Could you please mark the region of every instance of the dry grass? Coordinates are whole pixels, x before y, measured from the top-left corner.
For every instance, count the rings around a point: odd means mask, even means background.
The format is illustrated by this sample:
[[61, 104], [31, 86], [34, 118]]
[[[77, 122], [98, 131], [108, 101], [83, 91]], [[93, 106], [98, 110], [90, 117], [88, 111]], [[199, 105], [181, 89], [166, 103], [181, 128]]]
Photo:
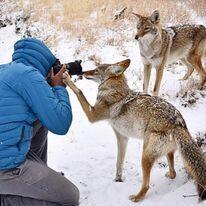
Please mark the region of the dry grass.
[[[133, 25], [123, 24], [124, 21], [129, 19], [129, 23], [131, 24], [135, 21], [131, 17], [131, 11], [145, 15], [150, 15], [156, 8], [160, 11], [163, 24], [168, 23], [172, 24], [177, 23], [185, 23], [192, 22], [190, 9], [192, 9], [200, 16], [204, 17], [206, 13], [206, 0], [150, 0], [146, 1], [138, 0], [29, 0], [31, 1], [22, 0], [18, 1], [10, 0], [12, 2], [20, 9], [32, 14], [32, 21], [43, 22], [46, 28], [49, 23], [57, 30], [64, 30], [73, 34], [79, 38], [84, 38], [89, 44], [93, 44], [98, 38], [98, 31], [104, 28], [122, 32], [129, 27], [134, 28]], [[117, 21], [114, 21], [114, 13], [121, 8], [126, 6], [127, 8], [125, 18], [126, 19]], [[112, 38], [106, 40], [108, 44], [115, 46], [121, 44], [120, 38], [110, 37]]]
[[[61, 1], [53, 0], [31, 0], [32, 7], [40, 11], [42, 7], [46, 9], [48, 16], [54, 23], [58, 23], [58, 19], [63, 20], [64, 24], [71, 24], [71, 20], [74, 21], [78, 21], [87, 26], [94, 24], [103, 25], [108, 25], [112, 19], [113, 11], [125, 6], [128, 8], [128, 12], [135, 11], [139, 13], [147, 15], [151, 14], [153, 10], [158, 9], [161, 13], [162, 18], [163, 22], [167, 22], [175, 20], [175, 22], [179, 21], [180, 22], [184, 21], [188, 21], [191, 13], [183, 6], [185, 5], [191, 9], [194, 9], [198, 15], [205, 15], [206, 11], [206, 0], [151, 0], [147, 1], [137, 0], [100, 0], [59, 0]], [[85, 24], [89, 21], [90, 24]], [[55, 18], [58, 16], [59, 18]]]
[[196, 105], [201, 99], [206, 97], [206, 91], [204, 87], [201, 91], [199, 88], [200, 85], [199, 84], [197, 79], [192, 77], [186, 81], [186, 82], [181, 85], [180, 89], [177, 94], [177, 96], [180, 100], [182, 106], [187, 107], [191, 107]]

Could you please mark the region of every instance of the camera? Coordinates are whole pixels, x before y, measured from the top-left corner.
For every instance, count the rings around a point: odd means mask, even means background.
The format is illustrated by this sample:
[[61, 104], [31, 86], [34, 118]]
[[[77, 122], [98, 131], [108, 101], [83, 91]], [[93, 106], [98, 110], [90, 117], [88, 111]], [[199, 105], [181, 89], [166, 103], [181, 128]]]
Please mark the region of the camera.
[[[70, 62], [65, 64], [66, 66], [66, 68], [71, 76], [74, 75], [78, 75], [78, 76], [83, 74], [82, 69], [82, 65], [81, 67], [82, 60], [75, 60], [74, 62]], [[57, 59], [55, 63], [53, 65], [53, 70], [55, 75], [59, 72], [63, 65], [63, 63], [62, 65], [59, 59]]]

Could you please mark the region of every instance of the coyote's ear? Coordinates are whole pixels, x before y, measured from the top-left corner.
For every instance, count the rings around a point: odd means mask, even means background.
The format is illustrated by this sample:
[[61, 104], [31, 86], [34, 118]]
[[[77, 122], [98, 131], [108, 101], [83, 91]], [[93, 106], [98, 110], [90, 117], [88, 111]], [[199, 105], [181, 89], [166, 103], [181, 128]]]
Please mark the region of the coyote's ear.
[[126, 59], [126, 60], [116, 63], [113, 65], [112, 64], [111, 72], [117, 76], [122, 74], [129, 66], [131, 61], [130, 59]]
[[113, 75], [118, 76], [122, 74], [126, 69], [120, 66], [116, 65], [114, 66], [112, 66], [111, 70], [110, 70], [112, 74], [115, 74]]
[[141, 17], [140, 15], [133, 12], [131, 14], [135, 17], [137, 21], [140, 21]]
[[160, 14], [158, 10], [156, 10], [151, 14], [150, 19], [153, 23], [158, 23], [160, 20]]

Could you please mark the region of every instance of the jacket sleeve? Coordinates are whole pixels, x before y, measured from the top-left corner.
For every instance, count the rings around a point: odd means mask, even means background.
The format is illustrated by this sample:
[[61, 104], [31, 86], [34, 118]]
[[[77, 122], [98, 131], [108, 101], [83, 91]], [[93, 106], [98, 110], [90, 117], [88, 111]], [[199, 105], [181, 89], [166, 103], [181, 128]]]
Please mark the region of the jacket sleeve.
[[15, 86], [16, 91], [19, 93], [45, 127], [53, 133], [62, 135], [67, 133], [72, 121], [72, 112], [68, 94], [66, 88], [60, 86], [50, 87], [42, 75], [36, 70], [32, 69], [33, 70], [28, 70], [24, 72], [18, 80]]

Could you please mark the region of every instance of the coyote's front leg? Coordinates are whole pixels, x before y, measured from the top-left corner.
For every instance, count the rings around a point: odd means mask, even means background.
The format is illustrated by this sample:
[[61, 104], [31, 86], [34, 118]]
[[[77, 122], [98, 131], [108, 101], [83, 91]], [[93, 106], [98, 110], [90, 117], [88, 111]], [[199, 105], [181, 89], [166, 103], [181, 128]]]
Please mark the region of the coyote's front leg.
[[144, 64], [144, 80], [143, 87], [143, 91], [146, 95], [148, 93], [148, 89], [150, 78], [152, 65], [147, 63], [148, 64]]
[[160, 88], [161, 83], [163, 75], [164, 67], [165, 66], [163, 62], [159, 67], [156, 68], [156, 78], [153, 92], [153, 96], [158, 96], [158, 95]]
[[68, 72], [66, 71], [63, 75], [63, 80], [64, 84], [68, 85], [70, 88], [76, 95], [82, 107], [82, 108], [86, 115], [89, 121], [92, 123], [100, 120], [107, 119], [109, 115], [109, 112], [104, 105], [99, 104], [95, 104], [95, 106], [91, 106], [88, 102], [81, 90], [73, 83]]
[[123, 166], [124, 162], [125, 156], [128, 140], [128, 138], [122, 135], [117, 131], [113, 128], [114, 131], [116, 135], [117, 139], [118, 152], [117, 156], [116, 169], [116, 174], [115, 181], [118, 182], [123, 182], [122, 175]]
[[82, 91], [79, 89], [78, 88], [73, 82], [71, 79], [70, 75], [69, 75], [68, 71], [65, 71], [63, 74], [63, 80], [64, 84], [70, 87], [71, 90], [72, 88], [72, 90], [76, 95]]

